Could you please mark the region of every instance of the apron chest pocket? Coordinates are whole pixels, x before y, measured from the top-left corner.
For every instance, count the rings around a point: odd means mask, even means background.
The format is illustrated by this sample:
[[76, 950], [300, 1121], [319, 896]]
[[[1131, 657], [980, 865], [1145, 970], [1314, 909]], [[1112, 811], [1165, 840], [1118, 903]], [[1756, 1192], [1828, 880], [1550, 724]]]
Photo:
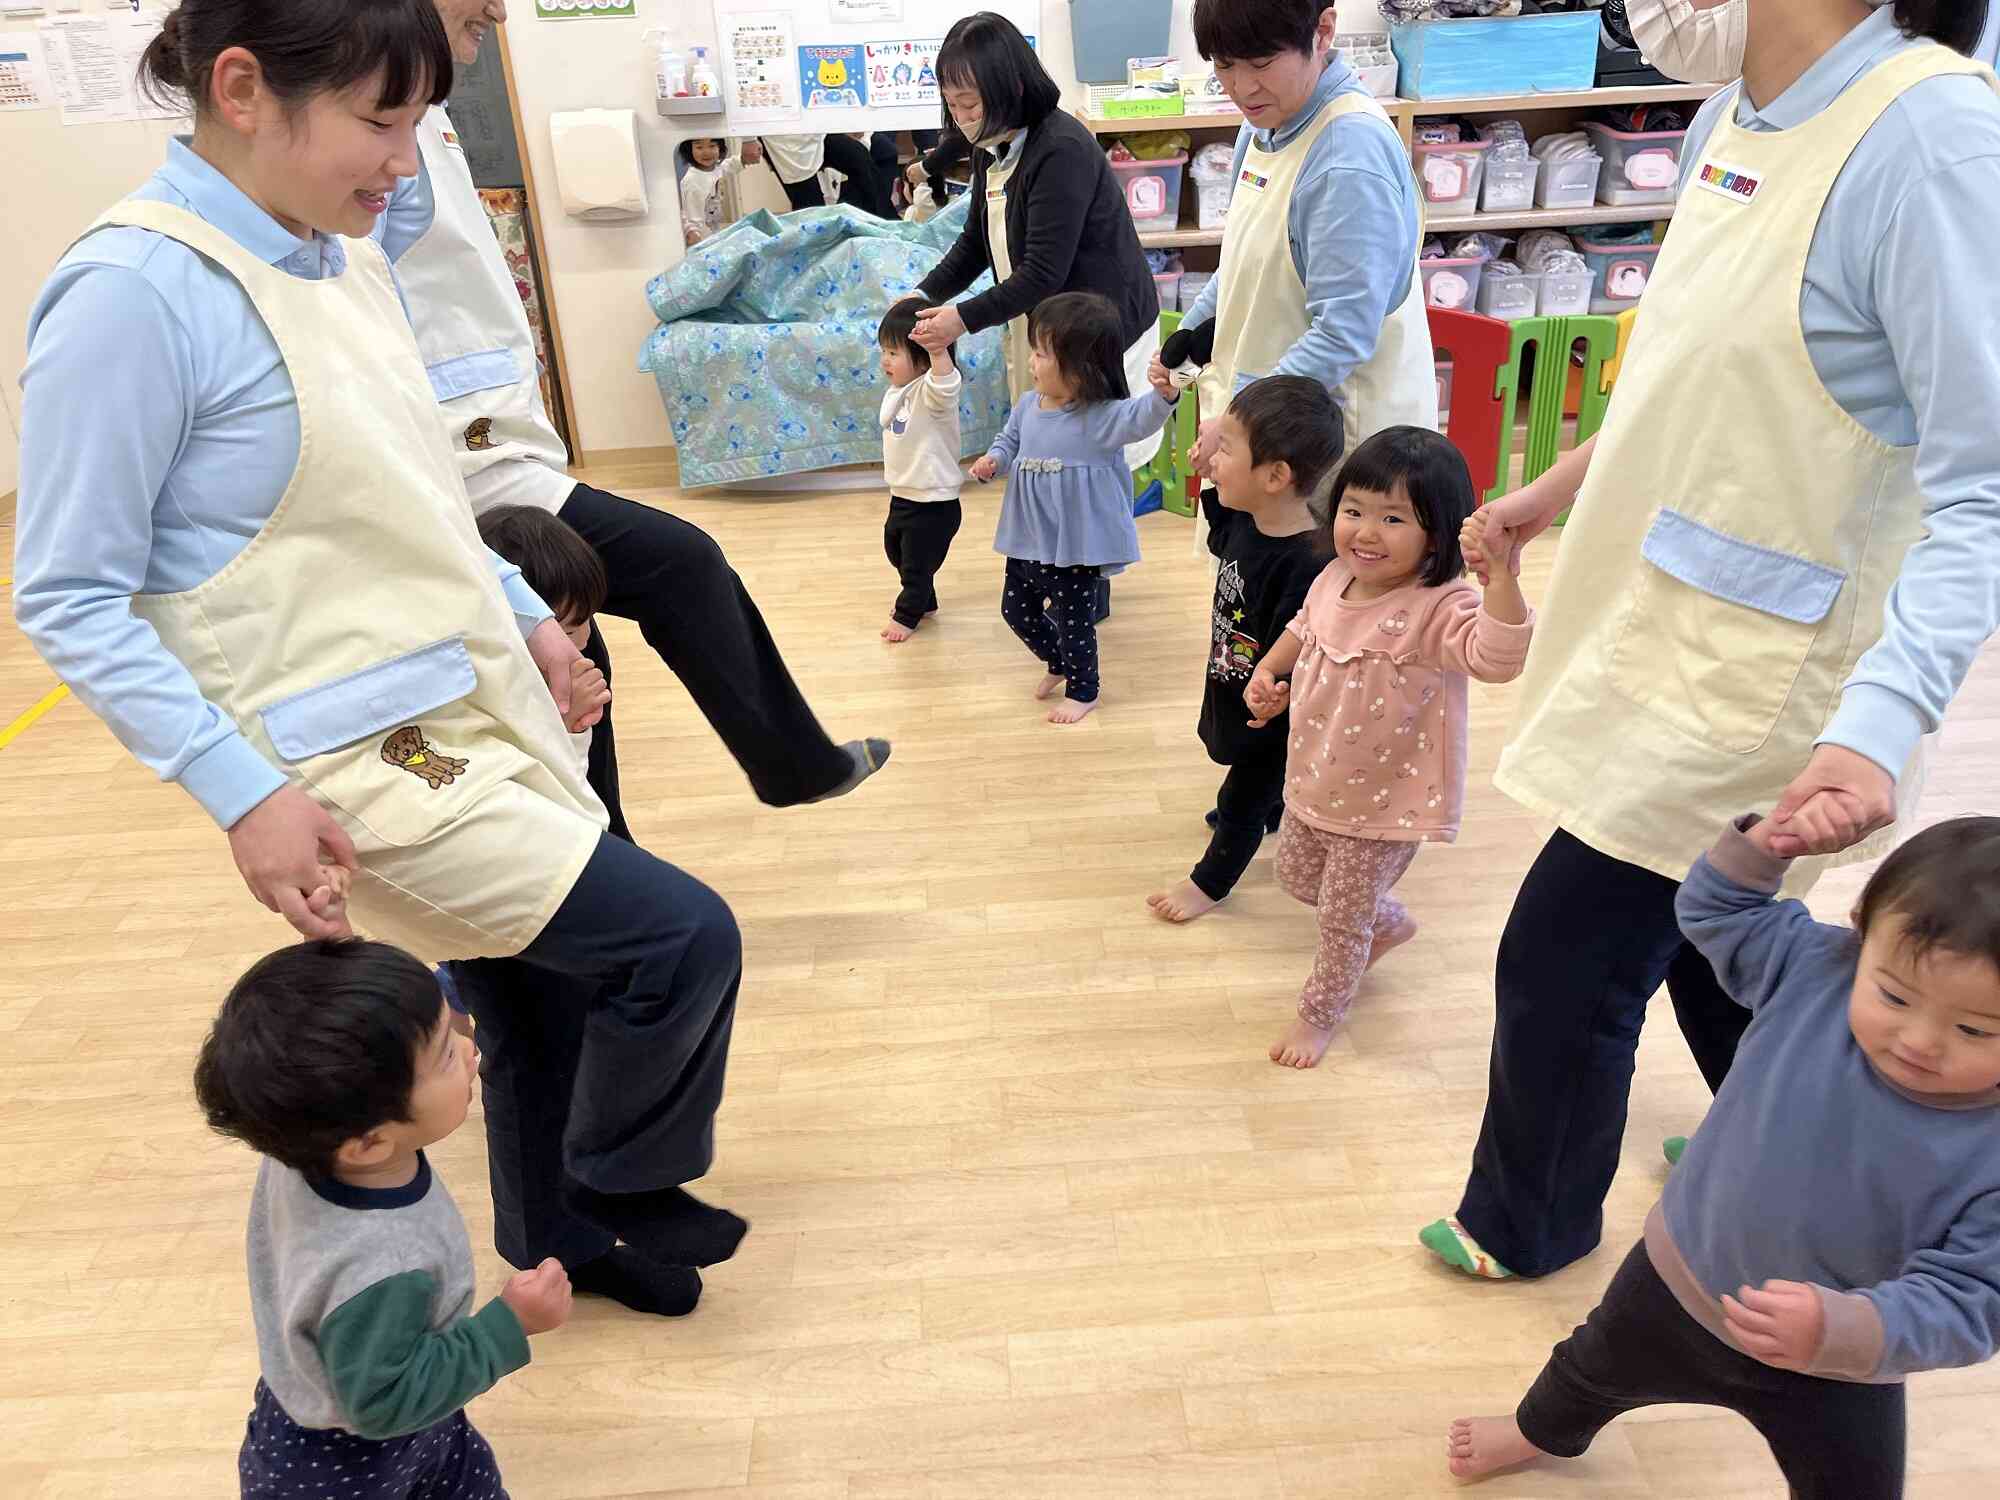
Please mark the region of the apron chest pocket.
[[506, 778], [519, 756], [505, 752], [485, 713], [473, 704], [478, 677], [462, 637], [450, 637], [295, 694], [260, 710], [260, 718], [275, 752], [323, 802], [361, 822], [387, 845], [406, 846], [421, 843], [467, 811], [495, 781]]
[[1610, 682], [1624, 696], [1704, 743], [1735, 753], [1753, 752], [1766, 742], [1796, 684], [1807, 657], [1847, 578], [1842, 571], [1733, 537], [1663, 508], [1640, 547], [1644, 563], [1611, 656]]

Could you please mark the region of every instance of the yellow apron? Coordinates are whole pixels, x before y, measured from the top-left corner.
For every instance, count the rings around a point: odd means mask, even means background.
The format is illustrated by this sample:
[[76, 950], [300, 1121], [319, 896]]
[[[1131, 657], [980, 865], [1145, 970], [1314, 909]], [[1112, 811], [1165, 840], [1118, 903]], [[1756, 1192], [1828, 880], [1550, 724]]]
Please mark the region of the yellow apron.
[[[1882, 443], [1827, 395], [1808, 354], [1799, 312], [1807, 258], [1830, 189], [1860, 139], [1909, 87], [1936, 76], [1990, 72], [1939, 45], [1905, 50], [1872, 71], [1817, 117], [1786, 132], [1756, 133], [1735, 125], [1733, 95], [1680, 202], [1644, 300], [1592, 465], [1563, 538], [1522, 683], [1520, 716], [1495, 778], [1500, 790], [1602, 852], [1678, 880], [1729, 817], [1767, 809], [1807, 763], [1857, 662], [1881, 635], [1885, 598], [1922, 526], [1913, 450]], [[1897, 782], [1905, 816], [1922, 784], [1921, 749]], [[1797, 861], [1786, 889], [1807, 890], [1830, 861]], [[1868, 858], [1889, 846], [1888, 829], [1837, 860]]]
[[606, 822], [481, 544], [432, 390], [381, 250], [369, 240], [344, 240], [350, 263], [340, 277], [303, 281], [258, 260], [204, 220], [172, 205], [128, 200], [97, 222], [145, 228], [183, 243], [237, 278], [276, 342], [297, 395], [300, 459], [285, 493], [258, 536], [214, 577], [185, 593], [136, 596], [132, 607], [255, 747], [337, 819], [354, 841], [362, 866], [349, 903], [356, 926], [431, 960], [515, 954], [543, 929], [586, 865]]
[[[1389, 132], [1395, 129], [1378, 103], [1358, 94], [1338, 94], [1312, 126], [1275, 153], [1249, 146], [1232, 195], [1218, 273], [1221, 279], [1213, 357], [1198, 381], [1202, 416], [1210, 419], [1227, 409], [1240, 375], [1266, 375], [1309, 328], [1306, 289], [1291, 254], [1290, 211], [1295, 188], [1312, 147], [1335, 122], [1351, 114], [1368, 114]], [[1334, 394], [1343, 415], [1347, 453], [1366, 437], [1393, 425], [1415, 425], [1436, 430], [1438, 417], [1435, 363], [1420, 275], [1413, 259], [1410, 289], [1382, 326], [1374, 356], [1353, 371]]]
[[[1019, 154], [1002, 166], [997, 159], [988, 168], [985, 211], [992, 269], [996, 286], [1010, 277], [1013, 271], [1006, 235], [1007, 188], [1019, 163]], [[1016, 403], [1033, 388], [1029, 368], [1029, 314], [1010, 319], [1002, 333], [1004, 357], [1011, 402]], [[1147, 388], [1147, 371], [1160, 343], [1157, 320], [1126, 350], [1123, 362], [1129, 388], [1134, 395]], [[1128, 467], [1136, 470], [1155, 456], [1163, 442], [1158, 435], [1127, 445], [1124, 452]]]

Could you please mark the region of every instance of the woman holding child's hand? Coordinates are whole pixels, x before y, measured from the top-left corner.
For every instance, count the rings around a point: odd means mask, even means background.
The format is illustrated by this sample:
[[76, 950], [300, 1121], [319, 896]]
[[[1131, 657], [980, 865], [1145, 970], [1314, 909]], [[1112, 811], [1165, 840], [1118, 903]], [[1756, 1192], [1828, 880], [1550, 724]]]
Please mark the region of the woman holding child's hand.
[[1710, 831], [1749, 808], [1770, 808], [1770, 849], [1793, 860], [1786, 890], [1803, 893], [1835, 854], [1861, 859], [1920, 790], [1923, 737], [1936, 730], [1973, 657], [2000, 621], [1991, 557], [2000, 546], [2000, 456], [1990, 429], [2000, 398], [2000, 303], [1978, 291], [2000, 226], [2000, 104], [1989, 76], [1968, 58], [1988, 6], [1921, 0], [1859, 5], [1853, 0], [1628, 0], [1627, 15], [1655, 64], [1689, 82], [1725, 85], [1686, 135], [1681, 195], [1602, 431], [1533, 482], [1485, 507], [1484, 534], [1466, 533], [1467, 561], [1481, 572], [1517, 571], [1522, 547], [1570, 510], [1495, 785], [1556, 828], [1522, 885], [1497, 952], [1495, 1038], [1486, 1116], [1458, 1213], [1422, 1231], [1441, 1259], [1478, 1275], [1549, 1274], [1593, 1250], [1618, 1160], [1637, 1039], [1648, 1001], [1664, 983], [1705, 1080], [1719, 1088], [1747, 1020], [1676, 923], [1674, 895]]

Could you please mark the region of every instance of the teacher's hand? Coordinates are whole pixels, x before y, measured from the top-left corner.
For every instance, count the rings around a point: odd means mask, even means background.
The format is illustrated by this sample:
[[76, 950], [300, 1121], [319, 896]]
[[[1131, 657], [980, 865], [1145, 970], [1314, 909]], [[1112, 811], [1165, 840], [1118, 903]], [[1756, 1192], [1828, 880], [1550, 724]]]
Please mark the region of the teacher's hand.
[[956, 306], [949, 304], [919, 311], [912, 341], [932, 354], [941, 351], [952, 342], [966, 334], [966, 326]]
[[[542, 672], [566, 729], [573, 733], [596, 725], [603, 718], [603, 703], [582, 699], [573, 707], [573, 674], [581, 654], [557, 621], [551, 618], [537, 626], [526, 642], [531, 655]], [[609, 691], [606, 687], [604, 699], [608, 701]]]
[[927, 185], [929, 178], [925, 170], [922, 158], [918, 158], [905, 170], [905, 177], [912, 189]]
[[1850, 847], [1896, 819], [1895, 778], [1869, 758], [1839, 745], [1823, 744], [1815, 748], [1807, 767], [1782, 793], [1770, 817], [1770, 851], [1782, 858], [1833, 854]]
[[343, 910], [347, 883], [342, 872], [355, 870], [358, 860], [351, 840], [328, 813], [301, 789], [287, 784], [255, 807], [229, 830], [228, 838], [238, 870], [254, 897], [269, 910], [281, 914], [306, 939], [334, 939], [354, 936]]
[[1527, 544], [1551, 525], [1567, 503], [1561, 496], [1550, 497], [1533, 483], [1485, 505], [1479, 512], [1487, 517], [1486, 525], [1511, 541], [1511, 548], [1496, 548], [1502, 555], [1488, 556], [1485, 552], [1465, 554], [1468, 567], [1479, 576], [1482, 585], [1490, 583], [1492, 567], [1504, 563], [1512, 574], [1518, 575], [1522, 556]]

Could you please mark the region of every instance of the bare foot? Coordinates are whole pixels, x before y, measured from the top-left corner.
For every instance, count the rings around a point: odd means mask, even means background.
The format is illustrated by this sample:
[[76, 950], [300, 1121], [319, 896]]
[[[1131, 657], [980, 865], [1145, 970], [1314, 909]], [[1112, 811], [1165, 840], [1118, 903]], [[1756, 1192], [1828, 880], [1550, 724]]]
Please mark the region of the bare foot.
[[894, 643], [905, 641], [913, 635], [914, 631], [913, 627], [907, 627], [892, 619], [880, 632], [880, 638], [885, 641]]
[[1413, 918], [1406, 917], [1401, 925], [1386, 932], [1377, 934], [1374, 939], [1367, 967], [1370, 968], [1388, 952], [1412, 940], [1418, 933], [1419, 927]]
[[1455, 1478], [1477, 1479], [1548, 1455], [1523, 1437], [1514, 1416], [1456, 1419], [1450, 1428], [1447, 1444], [1448, 1465]]
[[1158, 892], [1149, 897], [1147, 904], [1152, 911], [1163, 920], [1178, 924], [1193, 920], [1213, 909], [1219, 903], [1204, 892], [1191, 880], [1183, 880], [1169, 890]]
[[1061, 676], [1053, 674], [1045, 674], [1038, 684], [1034, 692], [1034, 697], [1038, 700], [1047, 700], [1065, 685], [1066, 679]]
[[1269, 1057], [1281, 1066], [1309, 1069], [1317, 1065], [1330, 1043], [1333, 1029], [1316, 1027], [1301, 1016], [1295, 1018], [1283, 1037], [1270, 1048]]
[[1080, 703], [1065, 697], [1048, 712], [1047, 721], [1053, 724], [1064, 725], [1077, 723], [1092, 712], [1098, 705], [1098, 699]]

